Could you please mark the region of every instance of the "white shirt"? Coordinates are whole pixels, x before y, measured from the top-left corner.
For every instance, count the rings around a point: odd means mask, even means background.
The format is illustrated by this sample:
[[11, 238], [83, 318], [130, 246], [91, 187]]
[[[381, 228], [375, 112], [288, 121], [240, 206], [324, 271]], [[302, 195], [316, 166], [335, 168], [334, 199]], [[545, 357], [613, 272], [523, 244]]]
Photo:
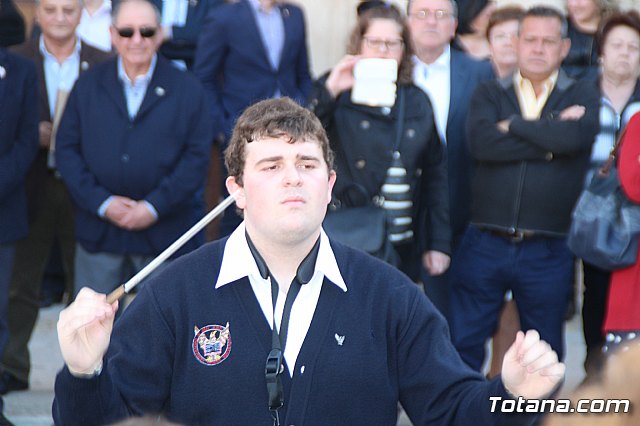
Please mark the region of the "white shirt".
[[117, 66], [118, 76], [123, 85], [127, 106], [129, 118], [133, 120], [137, 114], [145, 96], [154, 71], [157, 60], [157, 55], [153, 55], [148, 71], [143, 75], [136, 76], [133, 81], [127, 76], [121, 57], [118, 58]]
[[[314, 274], [310, 282], [302, 286], [292, 306], [284, 356], [291, 377], [293, 377], [296, 360], [310, 326], [317, 304], [322, 286], [325, 277], [345, 292], [347, 288], [339, 269], [328, 239], [325, 233], [321, 231], [319, 250]], [[248, 277], [255, 295], [269, 325], [273, 330], [273, 310], [270, 279], [264, 280], [261, 276], [246, 239], [244, 221], [236, 229], [229, 238], [225, 246], [224, 253], [219, 275], [215, 287], [216, 289], [245, 277]], [[280, 292], [276, 304], [276, 323], [279, 330], [283, 314], [286, 295]]]
[[434, 111], [436, 126], [441, 140], [446, 144], [446, 134], [450, 103], [451, 73], [451, 58], [450, 47], [446, 46], [442, 54], [430, 66], [414, 56], [414, 84], [422, 89], [429, 97]]
[[83, 7], [80, 24], [75, 31], [82, 41], [101, 50], [109, 52], [113, 49], [109, 29], [111, 22], [111, 16], [112, 6], [110, 0], [104, 0], [100, 7], [91, 15], [88, 13], [86, 8]]
[[44, 42], [44, 38], [41, 34], [39, 46], [40, 51], [43, 56], [43, 64], [45, 76], [46, 87], [50, 111], [50, 116], [53, 117], [57, 100], [58, 91], [63, 91], [70, 92], [74, 84], [78, 77], [80, 69], [80, 53], [81, 45], [78, 38], [73, 53], [61, 63], [47, 50]]
[[189, 0], [163, 0], [163, 4], [161, 14], [161, 26], [170, 28], [173, 26], [183, 27], [186, 23], [188, 8], [188, 4]]

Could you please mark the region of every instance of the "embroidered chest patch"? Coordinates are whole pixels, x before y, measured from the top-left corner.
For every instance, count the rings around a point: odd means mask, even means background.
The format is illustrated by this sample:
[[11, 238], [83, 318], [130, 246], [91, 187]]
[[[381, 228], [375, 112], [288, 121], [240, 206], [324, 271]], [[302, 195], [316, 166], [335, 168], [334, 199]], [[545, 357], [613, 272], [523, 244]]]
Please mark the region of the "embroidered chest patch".
[[229, 322], [225, 326], [217, 325], [208, 325], [202, 328], [194, 327], [194, 336], [192, 344], [192, 348], [194, 356], [200, 363], [211, 366], [219, 364], [229, 356], [232, 344], [229, 329]]

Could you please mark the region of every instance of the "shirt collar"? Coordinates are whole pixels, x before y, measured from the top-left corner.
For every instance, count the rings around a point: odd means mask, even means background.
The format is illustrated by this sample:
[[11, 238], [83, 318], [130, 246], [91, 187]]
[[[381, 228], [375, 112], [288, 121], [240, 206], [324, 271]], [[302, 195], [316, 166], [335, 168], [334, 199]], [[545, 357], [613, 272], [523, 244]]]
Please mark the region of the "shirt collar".
[[[558, 79], [559, 74], [559, 70], [555, 70], [547, 79], [544, 80], [543, 85], [545, 89], [545, 93], [550, 93], [555, 86]], [[525, 79], [521, 74], [520, 70], [517, 70], [514, 74], [514, 82], [521, 90], [524, 86], [525, 82], [532, 85], [529, 79]]]
[[135, 77], [134, 81], [131, 81], [125, 71], [121, 56], [118, 56], [117, 66], [118, 72], [118, 76], [120, 80], [131, 85], [139, 84], [141, 83], [148, 84], [154, 72], [157, 60], [157, 54], [154, 54], [151, 60], [151, 63], [148, 70], [146, 74]]
[[249, 0], [249, 2], [254, 12], [258, 13], [269, 14], [277, 10], [277, 3], [275, 3], [270, 11], [268, 12], [264, 9], [263, 8], [259, 0]]
[[112, 10], [112, 4], [111, 0], [104, 0], [96, 11], [91, 15], [90, 16], [88, 12], [85, 7], [83, 10], [88, 16], [93, 17], [94, 17], [107, 14], [111, 14]]
[[[47, 50], [46, 46], [44, 42], [44, 37], [45, 36], [41, 35], [39, 41], [39, 49], [44, 58], [48, 60], [52, 60], [57, 62], [57, 58]], [[81, 42], [80, 38], [76, 36], [76, 43], [73, 52], [71, 56], [76, 55], [79, 59], [81, 48]]]
[[415, 55], [413, 56], [414, 64], [418, 66], [429, 67], [447, 68], [450, 66], [451, 56], [450, 46], [446, 45], [444, 49], [442, 54], [431, 64], [427, 64], [422, 61]]
[[[249, 248], [245, 235], [245, 225], [243, 221], [230, 236], [225, 245], [223, 257], [218, 278], [215, 285], [216, 289], [245, 277], [251, 277], [258, 280], [263, 280]], [[321, 273], [330, 281], [345, 292], [347, 291], [347, 287], [338, 267], [335, 255], [332, 250], [327, 235], [321, 229], [320, 239], [320, 245], [317, 258], [314, 275]]]

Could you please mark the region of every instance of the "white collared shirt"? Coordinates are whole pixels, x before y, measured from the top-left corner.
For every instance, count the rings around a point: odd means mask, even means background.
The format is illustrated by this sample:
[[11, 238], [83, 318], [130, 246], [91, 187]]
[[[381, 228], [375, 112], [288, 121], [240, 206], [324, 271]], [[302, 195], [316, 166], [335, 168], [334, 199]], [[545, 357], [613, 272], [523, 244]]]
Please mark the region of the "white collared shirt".
[[447, 122], [449, 113], [450, 101], [451, 77], [451, 58], [450, 47], [446, 46], [442, 54], [431, 64], [427, 64], [423, 62], [416, 56], [414, 56], [414, 84], [422, 89], [429, 97], [434, 111], [436, 126], [441, 140], [446, 143]]
[[109, 28], [111, 24], [111, 13], [112, 7], [111, 0], [104, 0], [98, 9], [91, 15], [88, 13], [86, 8], [83, 8], [80, 23], [75, 31], [82, 41], [101, 50], [109, 52], [112, 50], [112, 43]]
[[[314, 274], [310, 282], [302, 286], [292, 306], [284, 356], [291, 377], [293, 377], [296, 360], [309, 328], [318, 302], [323, 282], [325, 277], [345, 292], [347, 288], [339, 269], [328, 239], [325, 233], [321, 231], [319, 250]], [[270, 279], [264, 280], [261, 276], [246, 239], [244, 221], [236, 229], [227, 240], [218, 278], [215, 287], [216, 289], [245, 277], [248, 277], [255, 295], [270, 327], [273, 328], [273, 310]], [[279, 330], [283, 314], [286, 295], [280, 292], [276, 304], [276, 323]]]
[[80, 67], [80, 56], [81, 44], [79, 39], [76, 40], [76, 45], [72, 54], [61, 63], [47, 50], [44, 41], [44, 36], [40, 36], [39, 48], [43, 58], [43, 64], [45, 76], [46, 87], [49, 104], [50, 116], [53, 117], [57, 100], [57, 95], [59, 91], [70, 92], [79, 75]]

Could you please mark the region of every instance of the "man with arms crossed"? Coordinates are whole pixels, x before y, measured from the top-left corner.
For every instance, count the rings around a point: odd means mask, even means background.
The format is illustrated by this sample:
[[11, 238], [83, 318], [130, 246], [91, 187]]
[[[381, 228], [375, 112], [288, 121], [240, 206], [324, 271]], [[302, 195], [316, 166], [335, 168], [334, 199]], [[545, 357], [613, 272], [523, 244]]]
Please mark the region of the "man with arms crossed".
[[519, 67], [513, 75], [481, 85], [472, 98], [467, 129], [476, 171], [473, 186], [472, 218], [458, 252], [451, 274], [450, 322], [452, 339], [464, 362], [479, 371], [484, 358], [484, 343], [494, 332], [506, 290], [512, 289], [523, 329], [536, 329], [562, 359], [563, 349], [563, 325], [573, 279], [573, 255], [565, 243], [572, 209], [583, 186], [584, 176], [589, 164], [591, 147], [598, 129], [599, 94], [586, 84], [572, 81], [558, 68], [568, 51], [570, 42], [566, 35], [566, 20], [555, 9], [536, 7], [527, 11], [520, 24], [517, 46]]

